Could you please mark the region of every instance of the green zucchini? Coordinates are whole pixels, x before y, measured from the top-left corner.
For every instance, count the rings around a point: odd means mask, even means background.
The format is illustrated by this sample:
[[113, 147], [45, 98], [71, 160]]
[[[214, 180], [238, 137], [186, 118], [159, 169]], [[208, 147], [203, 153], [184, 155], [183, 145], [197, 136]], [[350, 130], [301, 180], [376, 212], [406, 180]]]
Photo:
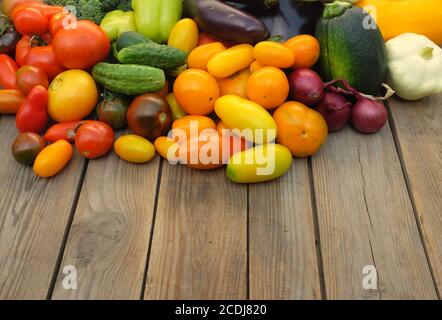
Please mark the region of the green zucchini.
[[164, 45], [160, 45], [155, 43], [140, 43], [123, 49], [118, 52], [118, 59], [120, 63], [129, 64], [134, 64], [150, 66], [165, 69], [171, 69], [182, 66], [186, 63], [186, 54], [181, 50]]
[[92, 75], [96, 82], [112, 92], [133, 96], [151, 92], [156, 92], [162, 89], [165, 84], [165, 75], [163, 70], [156, 68], [147, 66], [135, 65], [127, 65], [103, 63], [99, 63], [92, 69]]
[[321, 46], [320, 67], [320, 71], [324, 81], [330, 81], [336, 79], [346, 79], [354, 88], [363, 93], [374, 95], [380, 94], [382, 84], [385, 80], [387, 72], [387, 57], [385, 44], [379, 28], [373, 28], [374, 22], [367, 12], [347, 2], [337, 1], [325, 5], [323, 16], [317, 24], [316, 34]]

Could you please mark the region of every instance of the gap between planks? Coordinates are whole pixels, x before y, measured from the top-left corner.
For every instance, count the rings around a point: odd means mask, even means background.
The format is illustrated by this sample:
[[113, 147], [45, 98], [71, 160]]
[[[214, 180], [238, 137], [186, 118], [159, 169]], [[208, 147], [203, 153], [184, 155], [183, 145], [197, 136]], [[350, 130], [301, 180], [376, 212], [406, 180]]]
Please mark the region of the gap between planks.
[[415, 200], [410, 184], [410, 177], [405, 163], [403, 151], [401, 147], [398, 135], [396, 124], [394, 117], [392, 113], [390, 102], [386, 100], [386, 105], [388, 112], [389, 125], [393, 136], [394, 142], [399, 159], [402, 171], [404, 176], [406, 187], [411, 203], [417, 226], [422, 244], [429, 268], [432, 280], [433, 281], [437, 296], [440, 301], [441, 295], [437, 281], [435, 276], [433, 267], [428, 251], [427, 243], [426, 243], [422, 228], [419, 222], [419, 218]]

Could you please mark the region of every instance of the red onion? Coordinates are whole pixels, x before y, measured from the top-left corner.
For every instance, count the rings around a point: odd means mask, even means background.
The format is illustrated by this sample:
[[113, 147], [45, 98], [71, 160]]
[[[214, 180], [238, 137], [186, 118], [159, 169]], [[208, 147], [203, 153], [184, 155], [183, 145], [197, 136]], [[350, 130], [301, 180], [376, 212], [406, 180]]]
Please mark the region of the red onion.
[[385, 107], [382, 103], [360, 96], [359, 96], [357, 101], [353, 108], [352, 123], [356, 129], [363, 133], [375, 133], [379, 131], [383, 128], [387, 121], [387, 112]]
[[328, 125], [330, 131], [334, 131], [339, 130], [346, 126], [350, 120], [351, 116], [351, 103], [347, 101], [343, 95], [334, 92], [326, 91], [322, 99], [319, 103], [317, 107], [317, 111], [322, 114], [326, 121]]
[[319, 75], [315, 72], [309, 69], [298, 69], [293, 71], [289, 77], [289, 79], [291, 90], [291, 94], [293, 99], [311, 107], [315, 106], [322, 98], [324, 94], [324, 84], [322, 80]]

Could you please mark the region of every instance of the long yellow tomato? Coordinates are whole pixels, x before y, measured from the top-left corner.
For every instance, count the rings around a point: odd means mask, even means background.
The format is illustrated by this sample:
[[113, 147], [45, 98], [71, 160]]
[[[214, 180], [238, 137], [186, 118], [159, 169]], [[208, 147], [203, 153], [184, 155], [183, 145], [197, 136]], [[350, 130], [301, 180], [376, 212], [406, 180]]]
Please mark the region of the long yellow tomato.
[[253, 53], [254, 48], [250, 45], [246, 44], [243, 44], [232, 47], [217, 54], [210, 59], [207, 66], [209, 73], [218, 78], [226, 78], [239, 71], [249, 67], [255, 59]]
[[175, 48], [182, 50], [187, 55], [194, 49], [198, 46], [199, 37], [199, 33], [198, 28], [194, 20], [186, 18], [179, 21], [173, 28], [170, 34], [168, 41], [168, 45]]
[[71, 145], [67, 141], [63, 140], [59, 140], [54, 143], [49, 145], [44, 149], [40, 153], [35, 160], [33, 169], [35, 174], [40, 177], [45, 178], [49, 178], [57, 174], [63, 170], [73, 156], [73, 149]]
[[271, 115], [263, 107], [256, 103], [234, 95], [227, 95], [217, 99], [215, 106], [215, 111], [218, 116], [229, 129], [237, 129], [242, 132], [239, 134], [248, 141], [260, 144], [271, 142], [276, 138], [277, 132], [277, 126]]
[[239, 183], [258, 183], [272, 180], [280, 177], [286, 173], [291, 167], [293, 160], [291, 153], [286, 147], [276, 144], [266, 144], [247, 150], [243, 152], [234, 154], [230, 159], [227, 168], [227, 176], [232, 182]]
[[122, 159], [128, 162], [137, 164], [146, 163], [152, 160], [155, 156], [155, 149], [152, 143], [146, 139], [140, 136], [134, 135], [125, 135], [116, 140], [114, 144], [114, 149], [116, 154]]
[[48, 90], [49, 94], [48, 111], [51, 118], [58, 122], [68, 122], [81, 120], [90, 114], [96, 106], [98, 98], [98, 91], [94, 80], [90, 74], [81, 70], [68, 70], [58, 75], [51, 84]]

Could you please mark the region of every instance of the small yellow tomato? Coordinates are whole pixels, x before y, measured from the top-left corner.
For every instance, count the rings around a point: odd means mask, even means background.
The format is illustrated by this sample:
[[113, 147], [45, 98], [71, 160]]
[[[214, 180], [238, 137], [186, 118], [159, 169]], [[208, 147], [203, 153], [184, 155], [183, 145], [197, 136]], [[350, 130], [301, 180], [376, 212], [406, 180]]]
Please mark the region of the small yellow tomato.
[[244, 99], [240, 97], [232, 95], [227, 95], [217, 99], [215, 106], [215, 111], [217, 115], [229, 129], [237, 129], [241, 132], [237, 134], [246, 139], [247, 141], [259, 144], [263, 144], [271, 142], [276, 139], [277, 131], [277, 125], [268, 111], [258, 104], [249, 100]]
[[97, 104], [98, 96], [98, 92], [96, 84], [91, 75], [85, 71], [81, 70], [68, 70], [58, 75], [52, 82], [48, 90], [49, 95], [48, 108], [48, 112], [52, 119], [58, 122], [65, 122], [78, 121], [83, 119], [93, 111]]
[[175, 25], [171, 31], [168, 41], [168, 45], [175, 48], [182, 50], [187, 55], [194, 49], [198, 46], [199, 38], [199, 33], [197, 25], [193, 19], [186, 18], [181, 20], [177, 23]]
[[155, 148], [153, 144], [149, 141], [141, 136], [135, 135], [125, 135], [116, 140], [114, 144], [114, 149], [116, 154], [122, 159], [128, 162], [137, 164], [146, 163], [150, 161], [154, 158], [155, 154]]
[[187, 115], [181, 108], [176, 100], [174, 93], [170, 93], [166, 96], [166, 100], [168, 103], [172, 112], [172, 120], [174, 120], [174, 121], [182, 118], [186, 116]]
[[265, 144], [233, 155], [230, 159], [227, 168], [227, 176], [232, 182], [239, 183], [258, 183], [272, 180], [283, 176], [290, 168], [293, 162], [292, 154], [286, 147], [276, 144]]
[[173, 139], [169, 138], [165, 136], [160, 136], [162, 137], [157, 138], [154, 143], [155, 148], [158, 153], [163, 158], [170, 161], [178, 161], [179, 153], [179, 144]]
[[40, 152], [37, 157], [34, 163], [33, 169], [35, 174], [40, 177], [45, 178], [49, 178], [54, 176], [63, 170], [73, 156], [73, 149], [70, 143], [64, 140], [59, 140], [54, 143], [49, 145]]
[[288, 68], [292, 66], [295, 62], [295, 56], [294, 52], [282, 44], [277, 42], [269, 41], [264, 41], [259, 43], [255, 46], [254, 53], [255, 58], [261, 65], [266, 66], [270, 66], [278, 68]]
[[246, 44], [242, 44], [230, 48], [221, 52], [217, 54], [211, 58], [207, 65], [209, 73], [218, 78], [224, 78], [228, 77], [237, 72], [246, 68], [250, 67], [251, 63], [255, 60], [253, 53], [254, 49], [251, 45]]

